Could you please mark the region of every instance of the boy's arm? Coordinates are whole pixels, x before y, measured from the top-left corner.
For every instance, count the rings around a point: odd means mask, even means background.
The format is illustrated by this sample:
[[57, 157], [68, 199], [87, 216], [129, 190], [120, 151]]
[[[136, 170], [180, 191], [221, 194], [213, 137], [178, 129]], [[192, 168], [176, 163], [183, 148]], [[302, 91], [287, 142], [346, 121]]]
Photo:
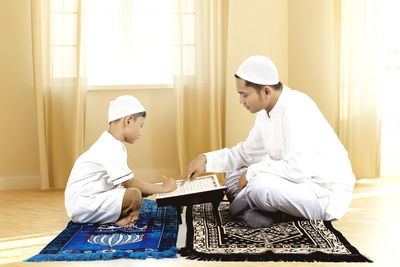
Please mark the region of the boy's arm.
[[161, 184], [151, 183], [139, 180], [135, 178], [132, 178], [122, 183], [122, 185], [126, 188], [128, 188], [133, 187], [138, 189], [143, 193], [141, 194], [149, 195], [159, 193], [165, 193], [170, 192], [176, 189], [177, 187], [176, 182], [177, 181], [172, 178], [170, 178], [162, 183]]

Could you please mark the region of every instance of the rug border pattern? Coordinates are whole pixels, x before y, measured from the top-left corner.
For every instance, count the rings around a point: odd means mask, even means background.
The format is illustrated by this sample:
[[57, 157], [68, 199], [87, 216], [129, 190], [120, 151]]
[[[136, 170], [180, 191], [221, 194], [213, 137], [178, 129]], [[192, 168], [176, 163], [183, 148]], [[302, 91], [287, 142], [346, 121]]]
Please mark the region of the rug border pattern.
[[214, 253], [206, 253], [197, 251], [193, 246], [194, 230], [193, 221], [192, 206], [188, 206], [186, 210], [186, 220], [187, 228], [186, 247], [179, 249], [179, 254], [188, 259], [192, 259], [208, 261], [281, 261], [292, 262], [290, 261], [305, 262], [372, 262], [370, 259], [360, 254], [358, 250], [348, 242], [348, 241], [339, 231], [335, 229], [330, 221], [323, 221], [323, 223], [337, 238], [344, 246], [348, 252], [343, 254], [329, 254], [320, 251], [306, 254], [292, 254], [276, 253], [270, 250], [260, 253], [255, 254], [243, 253], [228, 254]]
[[[177, 238], [170, 238], [174, 235], [177, 237], [178, 229], [178, 216], [176, 208], [171, 206], [157, 208], [157, 215], [156, 220], [160, 219], [165, 220], [165, 223], [163, 233], [160, 239], [159, 249], [149, 249], [145, 251], [130, 250], [106, 249], [95, 252], [88, 250], [80, 250], [72, 254], [59, 252], [67, 243], [63, 241], [68, 241], [82, 228], [84, 224], [73, 223], [71, 220], [65, 229], [58, 235], [36, 255], [24, 261], [27, 262], [56, 261], [81, 261], [104, 260], [108, 260], [122, 258], [145, 259], [151, 257], [158, 259], [163, 258], [177, 258], [178, 249], [176, 245]], [[152, 200], [144, 199], [143, 203], [151, 204], [152, 206], [156, 202]], [[164, 213], [163, 218], [158, 217]]]

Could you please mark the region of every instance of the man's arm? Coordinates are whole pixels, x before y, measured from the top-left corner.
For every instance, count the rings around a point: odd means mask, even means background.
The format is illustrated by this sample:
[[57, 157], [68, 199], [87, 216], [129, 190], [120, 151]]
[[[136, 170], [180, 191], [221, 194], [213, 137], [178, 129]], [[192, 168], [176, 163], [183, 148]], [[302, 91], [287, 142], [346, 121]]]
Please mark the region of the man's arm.
[[215, 151], [214, 152], [204, 153], [207, 159], [206, 172], [221, 172], [234, 171], [241, 168], [245, 166], [247, 167], [263, 159], [267, 153], [264, 142], [264, 139], [262, 135], [262, 129], [264, 125], [263, 118], [264, 113], [259, 113], [256, 119], [255, 124], [251, 130], [247, 139], [243, 142], [238, 143], [237, 145], [231, 148], [226, 148]]
[[220, 172], [233, 171], [245, 166], [249, 166], [254, 163], [260, 161], [265, 156], [266, 152], [260, 130], [260, 115], [258, 115], [255, 124], [245, 142], [241, 142], [232, 148], [226, 148], [206, 153], [200, 155], [189, 164], [184, 182], [190, 179], [193, 179], [203, 172]]

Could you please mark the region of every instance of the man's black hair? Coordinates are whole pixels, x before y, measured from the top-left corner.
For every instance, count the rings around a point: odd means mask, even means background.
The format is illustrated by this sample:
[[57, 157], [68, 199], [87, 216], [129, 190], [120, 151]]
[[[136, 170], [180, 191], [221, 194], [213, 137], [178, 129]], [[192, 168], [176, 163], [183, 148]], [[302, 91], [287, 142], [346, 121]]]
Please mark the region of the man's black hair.
[[[263, 85], [251, 82], [244, 79], [246, 87], [252, 87], [256, 89], [259, 94], [260, 91], [265, 85]], [[279, 81], [277, 84], [273, 85], [267, 85], [267, 86], [271, 87], [275, 90], [281, 90], [282, 86], [283, 86], [281, 82]], [[236, 74], [235, 74], [233, 77], [243, 79]]]

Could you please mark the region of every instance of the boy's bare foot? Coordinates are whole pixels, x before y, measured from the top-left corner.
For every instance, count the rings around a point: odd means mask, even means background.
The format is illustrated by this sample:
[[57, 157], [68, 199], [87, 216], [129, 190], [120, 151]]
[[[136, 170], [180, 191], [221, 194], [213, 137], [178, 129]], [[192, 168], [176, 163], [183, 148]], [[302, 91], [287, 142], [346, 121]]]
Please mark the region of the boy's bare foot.
[[131, 212], [128, 216], [122, 218], [115, 222], [116, 225], [125, 227], [130, 228], [132, 228], [134, 226], [134, 222], [139, 219], [135, 212]]

